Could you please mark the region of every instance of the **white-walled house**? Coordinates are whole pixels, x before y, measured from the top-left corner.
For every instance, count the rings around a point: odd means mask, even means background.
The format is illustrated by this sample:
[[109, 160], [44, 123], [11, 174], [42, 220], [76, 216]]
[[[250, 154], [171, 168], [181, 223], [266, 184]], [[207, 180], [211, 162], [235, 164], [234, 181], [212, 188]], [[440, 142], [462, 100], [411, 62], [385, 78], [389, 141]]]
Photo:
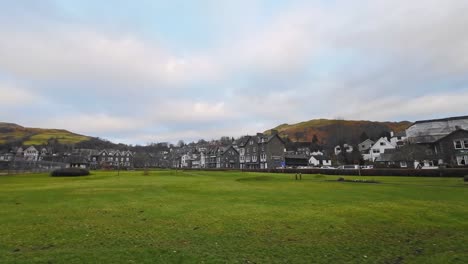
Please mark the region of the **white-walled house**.
[[385, 137], [382, 137], [374, 143], [374, 144], [369, 150], [368, 154], [363, 154], [363, 159], [369, 161], [374, 161], [378, 158], [379, 158], [381, 154], [385, 153], [385, 150], [389, 149], [393, 149], [397, 148]]
[[309, 159], [308, 163], [312, 166], [331, 166], [331, 159], [325, 156], [321, 155], [312, 155]]
[[190, 156], [189, 154], [185, 154], [181, 156], [181, 164], [180, 164], [182, 168], [188, 168], [189, 166]]
[[[351, 145], [345, 144], [344, 143], [343, 147], [347, 153], [349, 153], [353, 152], [353, 147]], [[341, 153], [342, 149], [343, 148], [339, 145], [337, 145], [336, 147], [335, 145], [334, 151], [335, 155], [339, 155]]]
[[23, 156], [25, 160], [30, 161], [37, 161], [39, 156], [39, 151], [33, 146], [31, 146], [27, 148], [23, 151]]

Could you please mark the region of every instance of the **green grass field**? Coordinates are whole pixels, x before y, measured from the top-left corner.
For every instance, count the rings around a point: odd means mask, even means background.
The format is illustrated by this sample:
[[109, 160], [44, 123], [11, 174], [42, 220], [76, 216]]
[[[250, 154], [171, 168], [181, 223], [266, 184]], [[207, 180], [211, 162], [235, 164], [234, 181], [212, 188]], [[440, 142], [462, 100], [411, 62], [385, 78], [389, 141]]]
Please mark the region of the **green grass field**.
[[153, 171], [145, 177], [142, 172], [124, 172], [117, 176], [117, 172], [93, 172], [92, 176], [73, 178], [52, 178], [45, 174], [31, 175], [0, 176], [0, 263], [468, 263], [468, 187], [458, 178], [426, 178], [374, 177], [378, 184], [351, 183], [335, 182], [336, 176], [305, 175], [302, 181], [293, 181], [290, 175], [260, 173], [177, 171]]

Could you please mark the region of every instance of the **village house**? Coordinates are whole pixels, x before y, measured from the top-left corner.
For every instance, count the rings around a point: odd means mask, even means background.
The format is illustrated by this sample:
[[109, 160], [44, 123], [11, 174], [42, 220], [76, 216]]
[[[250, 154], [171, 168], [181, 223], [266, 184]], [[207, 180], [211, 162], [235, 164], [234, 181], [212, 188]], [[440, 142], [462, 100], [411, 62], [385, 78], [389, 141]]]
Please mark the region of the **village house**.
[[233, 146], [229, 146], [227, 147], [219, 147], [217, 151], [216, 164], [216, 168], [228, 168], [237, 169], [240, 167], [239, 164], [239, 153]]
[[77, 155], [71, 155], [66, 159], [67, 167], [74, 168], [81, 168], [86, 169], [90, 168], [90, 163], [88, 159], [86, 157]]
[[244, 155], [243, 161], [244, 165], [243, 168], [248, 169], [265, 169], [281, 167], [284, 165], [285, 155], [285, 145], [282, 139], [278, 135], [277, 131], [272, 131], [272, 135], [266, 135], [259, 133], [255, 136], [249, 136], [245, 143], [246, 144], [239, 148], [245, 150], [240, 150]]
[[425, 120], [417, 121], [411, 126], [406, 130], [407, 142], [414, 144], [422, 144], [431, 143], [447, 135], [456, 130], [461, 129], [468, 130], [468, 116], [462, 116], [458, 117], [452, 117], [440, 119]]
[[217, 146], [212, 146], [208, 148], [207, 151], [205, 159], [205, 163], [206, 163], [205, 167], [213, 169], [213, 168], [217, 168], [217, 164], [218, 148]]
[[400, 147], [406, 144], [407, 137], [406, 136], [406, 132], [404, 131], [396, 133], [392, 132], [391, 131], [391, 136], [390, 141], [392, 145], [396, 147]]
[[24, 160], [29, 161], [37, 161], [39, 159], [39, 155], [40, 153], [34, 146], [30, 146], [23, 150], [23, 156]]
[[342, 151], [343, 148], [346, 152], [347, 153], [352, 153], [354, 149], [351, 145], [347, 144], [343, 144], [343, 146], [338, 145], [334, 147], [334, 152], [336, 156], [340, 154]]
[[305, 154], [287, 153], [285, 155], [285, 166], [289, 168], [290, 167], [294, 168], [299, 167], [305, 167], [309, 165], [308, 159], [306, 155]]
[[317, 167], [326, 166], [331, 166], [332, 164], [332, 162], [330, 158], [323, 155], [323, 154], [321, 155], [312, 155], [309, 159], [308, 164], [309, 162], [309, 165]]
[[371, 148], [370, 148], [368, 153], [363, 155], [363, 159], [368, 161], [372, 161], [373, 162], [381, 156], [381, 154], [385, 153], [386, 150], [390, 149], [394, 149], [396, 148], [386, 137], [382, 137], [374, 143]]
[[133, 161], [134, 155], [131, 151], [107, 150], [101, 150], [97, 156], [92, 157], [92, 161], [97, 163], [100, 167], [124, 167], [126, 168], [133, 167]]
[[8, 152], [3, 152], [5, 153], [0, 153], [0, 161], [10, 161], [14, 160], [15, 156], [14, 153]]
[[468, 166], [468, 131], [463, 129], [457, 129], [449, 134], [431, 144], [436, 157], [438, 157], [440, 163], [448, 164], [454, 166]]
[[361, 142], [358, 146], [358, 148], [361, 153], [368, 153], [370, 149], [374, 144], [375, 143], [374, 141], [370, 139], [366, 139], [365, 141]]

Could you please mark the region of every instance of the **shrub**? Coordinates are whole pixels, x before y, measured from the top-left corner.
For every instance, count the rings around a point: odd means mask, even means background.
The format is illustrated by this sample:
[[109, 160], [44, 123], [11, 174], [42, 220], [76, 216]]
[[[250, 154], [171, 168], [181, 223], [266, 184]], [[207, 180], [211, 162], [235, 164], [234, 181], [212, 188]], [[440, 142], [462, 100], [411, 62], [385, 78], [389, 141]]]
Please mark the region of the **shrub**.
[[52, 172], [51, 175], [51, 176], [56, 177], [65, 176], [63, 177], [67, 177], [86, 176], [90, 174], [90, 173], [87, 169], [79, 168], [60, 168], [62, 169], [57, 169]]
[[344, 177], [340, 177], [336, 180], [339, 181], [345, 181]]

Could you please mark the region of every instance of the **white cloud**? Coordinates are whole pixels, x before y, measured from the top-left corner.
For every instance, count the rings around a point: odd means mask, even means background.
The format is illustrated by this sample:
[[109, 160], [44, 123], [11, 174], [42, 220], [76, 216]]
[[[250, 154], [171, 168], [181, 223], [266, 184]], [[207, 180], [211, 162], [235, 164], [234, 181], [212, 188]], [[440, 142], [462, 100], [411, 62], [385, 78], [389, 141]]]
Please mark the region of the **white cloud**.
[[416, 120], [434, 116], [443, 117], [453, 115], [461, 115], [466, 114], [466, 103], [468, 99], [468, 91], [461, 91], [457, 92], [450, 92], [442, 94], [430, 94], [412, 98], [397, 96], [384, 97], [383, 99], [376, 99], [372, 101], [364, 103], [357, 103], [346, 106], [350, 109], [349, 113], [344, 117], [352, 119], [359, 119], [363, 118], [377, 120], [391, 120], [397, 117], [407, 117]]
[[139, 120], [128, 117], [123, 117], [113, 116], [106, 114], [99, 113], [97, 114], [75, 114], [67, 113], [69, 114], [56, 116], [56, 117], [44, 120], [42, 126], [45, 125], [52, 128], [60, 128], [69, 130], [73, 132], [94, 136], [95, 135], [101, 135], [107, 133], [118, 133], [138, 130], [142, 128], [143, 123]]
[[24, 89], [12, 84], [0, 83], [0, 105], [5, 106], [12, 106], [23, 107], [30, 103], [38, 102], [42, 101], [42, 97], [26, 89]]
[[147, 115], [154, 122], [182, 122], [192, 123], [195, 122], [218, 121], [228, 120], [234, 117], [236, 113], [235, 109], [228, 108], [224, 102], [209, 102], [190, 100], [189, 99], [175, 100], [168, 99], [168, 100], [158, 103], [153, 106], [149, 106], [147, 113]]
[[39, 30], [32, 32], [22, 29], [3, 29], [0, 38], [0, 69], [28, 78], [59, 80], [77, 79], [82, 80], [103, 80], [111, 84], [123, 81], [141, 86], [142, 83], [149, 83], [156, 87], [160, 85], [182, 84], [200, 79], [212, 78], [216, 76], [216, 67], [212, 66], [210, 61], [200, 56], [196, 56], [186, 59], [174, 55], [157, 44], [139, 39], [130, 35], [117, 36], [78, 27], [57, 28], [52, 27], [49, 31]]

